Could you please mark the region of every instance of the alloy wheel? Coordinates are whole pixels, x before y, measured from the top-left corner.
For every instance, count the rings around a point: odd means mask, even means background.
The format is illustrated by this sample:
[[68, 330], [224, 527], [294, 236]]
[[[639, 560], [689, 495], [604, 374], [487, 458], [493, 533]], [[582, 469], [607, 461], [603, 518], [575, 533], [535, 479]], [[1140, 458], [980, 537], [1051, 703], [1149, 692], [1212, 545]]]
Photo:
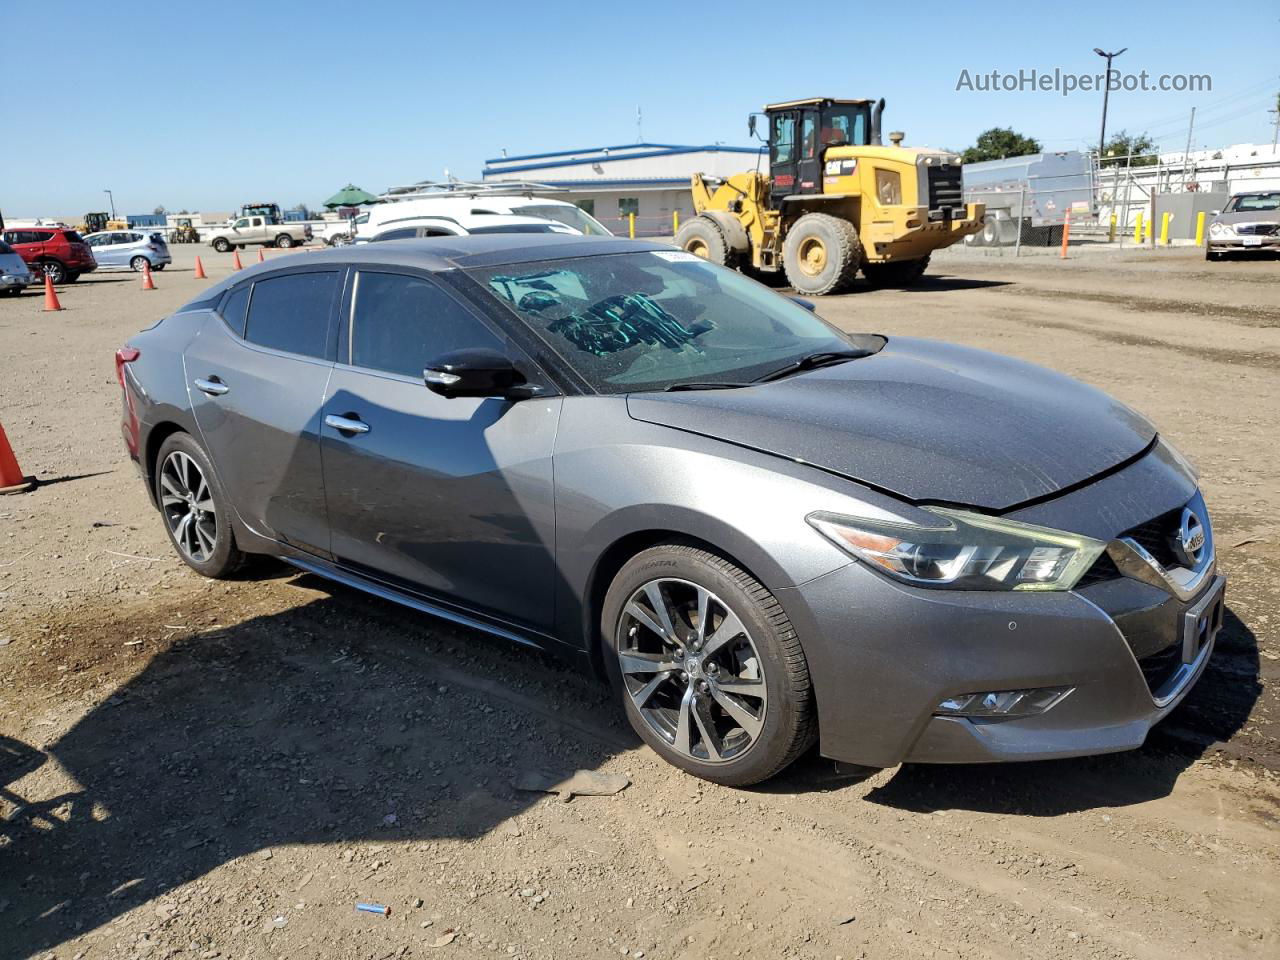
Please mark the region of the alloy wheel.
[[161, 506], [171, 535], [181, 551], [191, 560], [199, 563], [208, 562], [216, 546], [218, 532], [216, 510], [208, 480], [195, 460], [185, 452], [177, 450], [167, 456], [162, 466], [159, 479]]
[[625, 605], [617, 625], [616, 648], [627, 695], [642, 719], [678, 753], [704, 763], [722, 763], [738, 758], [753, 746], [763, 729], [767, 704], [763, 661], [743, 621], [718, 596], [694, 582], [664, 577], [647, 582], [634, 592]]

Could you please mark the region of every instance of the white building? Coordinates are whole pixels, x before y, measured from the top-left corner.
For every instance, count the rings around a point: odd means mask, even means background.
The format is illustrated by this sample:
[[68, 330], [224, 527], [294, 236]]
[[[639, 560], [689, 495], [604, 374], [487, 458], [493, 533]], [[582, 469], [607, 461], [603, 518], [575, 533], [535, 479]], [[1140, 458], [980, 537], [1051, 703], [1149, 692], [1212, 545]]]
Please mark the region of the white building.
[[694, 146], [646, 143], [622, 145], [487, 159], [482, 178], [488, 182], [508, 180], [531, 181], [563, 189], [562, 198], [574, 202], [617, 233], [627, 233], [630, 213], [636, 216], [636, 235], [669, 236], [673, 231], [673, 213], [682, 220], [694, 214], [690, 186], [691, 174], [698, 172], [713, 176], [723, 176], [769, 166], [765, 147], [736, 147], [720, 145]]

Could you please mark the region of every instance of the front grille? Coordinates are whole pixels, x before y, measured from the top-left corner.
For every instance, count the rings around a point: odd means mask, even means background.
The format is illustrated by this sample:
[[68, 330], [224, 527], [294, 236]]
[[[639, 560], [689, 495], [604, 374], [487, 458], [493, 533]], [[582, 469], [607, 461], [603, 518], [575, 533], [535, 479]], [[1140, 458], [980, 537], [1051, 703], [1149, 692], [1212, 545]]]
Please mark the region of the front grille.
[[1263, 236], [1280, 235], [1280, 224], [1258, 223], [1251, 224], [1240, 224], [1235, 227], [1235, 232], [1239, 235], [1256, 235]]
[[1179, 534], [1182, 508], [1176, 508], [1128, 531], [1121, 535], [1133, 539], [1145, 549], [1166, 568], [1181, 566], [1182, 562], [1175, 551], [1174, 544]]
[[1161, 650], [1138, 660], [1139, 665], [1150, 691], [1154, 694], [1161, 690], [1181, 667], [1182, 663], [1181, 643], [1176, 642]]
[[1078, 589], [1097, 583], [1104, 582], [1120, 578], [1122, 574], [1110, 556], [1104, 551], [1093, 564], [1081, 577], [1077, 584]]
[[961, 167], [952, 165], [927, 166], [928, 184], [928, 209], [933, 210], [948, 207], [957, 209], [963, 207], [963, 193]]

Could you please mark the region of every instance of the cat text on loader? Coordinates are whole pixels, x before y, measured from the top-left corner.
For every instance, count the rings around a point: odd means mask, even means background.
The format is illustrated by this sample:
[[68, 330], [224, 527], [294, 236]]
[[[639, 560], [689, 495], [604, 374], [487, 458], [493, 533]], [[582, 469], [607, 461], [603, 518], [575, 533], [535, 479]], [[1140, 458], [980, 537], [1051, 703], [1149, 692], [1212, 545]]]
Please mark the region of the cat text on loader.
[[[676, 237], [677, 246], [718, 263], [740, 268], [766, 282], [783, 274], [796, 291], [811, 295], [838, 293], [850, 287], [860, 269], [872, 286], [908, 286], [923, 274], [931, 253], [982, 229], [984, 206], [964, 203], [960, 158], [946, 151], [900, 147], [902, 134], [890, 134], [894, 146], [881, 145], [880, 121], [885, 101], [814, 99], [767, 105], [769, 172], [748, 171], [719, 181], [696, 173], [692, 179], [693, 202], [698, 215], [684, 222]], [[748, 123], [753, 134], [756, 130], [756, 115]]]

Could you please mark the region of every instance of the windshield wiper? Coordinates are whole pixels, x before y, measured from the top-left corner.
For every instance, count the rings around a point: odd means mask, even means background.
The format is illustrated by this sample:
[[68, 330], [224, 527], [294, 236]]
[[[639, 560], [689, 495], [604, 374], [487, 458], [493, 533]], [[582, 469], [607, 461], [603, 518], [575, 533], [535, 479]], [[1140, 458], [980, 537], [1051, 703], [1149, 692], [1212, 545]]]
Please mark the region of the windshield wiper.
[[873, 355], [874, 351], [852, 349], [848, 350], [815, 352], [754, 379], [754, 383], [770, 382], [796, 373], [857, 359], [864, 358]]
[[665, 388], [663, 392], [693, 391], [710, 390], [731, 389], [748, 387], [753, 384], [746, 382], [717, 382], [708, 381], [704, 382], [688, 382], [672, 384]]

